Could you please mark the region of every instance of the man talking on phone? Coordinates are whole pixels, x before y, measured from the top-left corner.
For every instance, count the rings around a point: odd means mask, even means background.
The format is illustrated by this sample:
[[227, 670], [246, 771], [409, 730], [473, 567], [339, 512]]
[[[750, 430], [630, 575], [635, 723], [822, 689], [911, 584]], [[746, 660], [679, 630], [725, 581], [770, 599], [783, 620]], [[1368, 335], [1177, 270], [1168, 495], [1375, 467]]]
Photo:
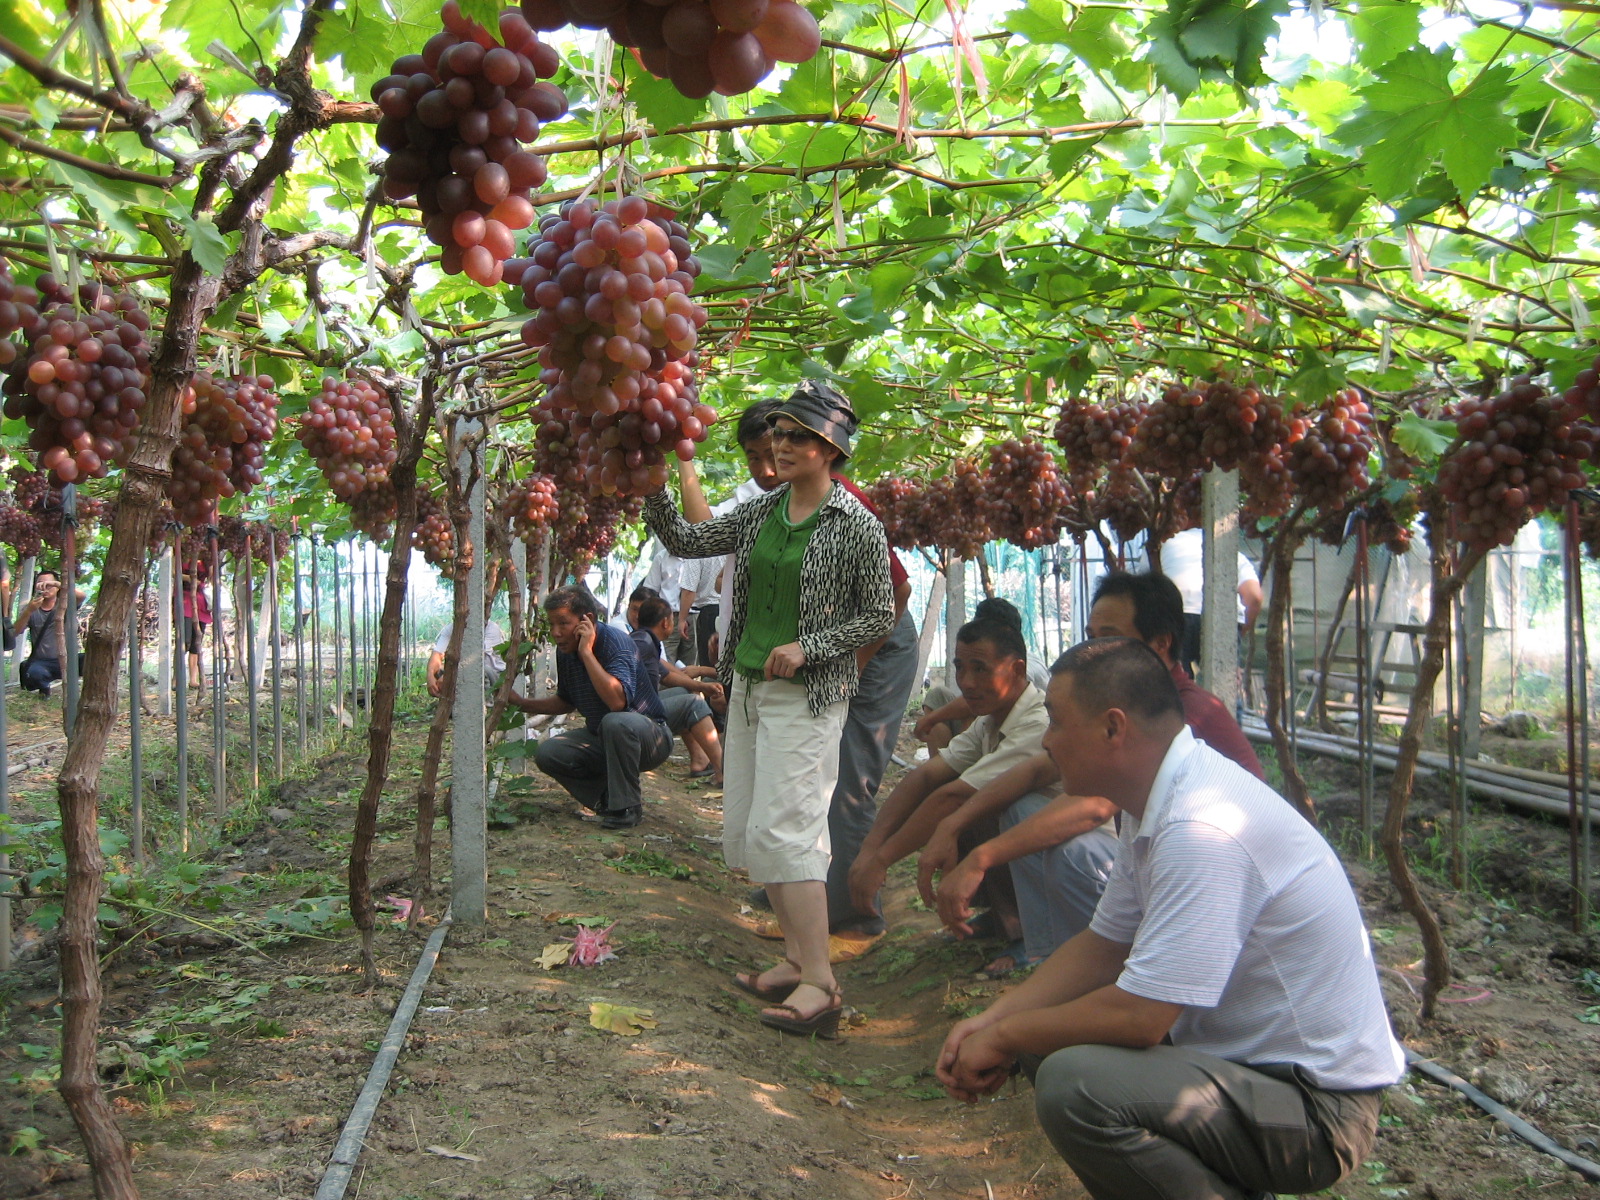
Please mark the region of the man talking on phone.
[[642, 819], [641, 774], [666, 760], [672, 748], [672, 735], [660, 699], [648, 673], [641, 669], [636, 645], [628, 635], [600, 620], [599, 604], [584, 587], [568, 586], [551, 591], [543, 603], [556, 649], [557, 689], [555, 696], [532, 700], [513, 694], [510, 701], [526, 713], [559, 715], [578, 710], [586, 724], [540, 741], [535, 760], [539, 768], [565, 787], [582, 806], [599, 814], [602, 825], [609, 830], [636, 827]]

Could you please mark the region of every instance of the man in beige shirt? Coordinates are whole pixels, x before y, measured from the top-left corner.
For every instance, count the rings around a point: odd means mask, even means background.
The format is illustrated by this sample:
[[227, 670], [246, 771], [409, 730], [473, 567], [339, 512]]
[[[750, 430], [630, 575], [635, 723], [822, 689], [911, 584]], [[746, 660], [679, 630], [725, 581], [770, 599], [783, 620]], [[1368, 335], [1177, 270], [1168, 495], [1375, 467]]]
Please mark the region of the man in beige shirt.
[[[871, 911], [890, 866], [921, 849], [942, 820], [994, 779], [1040, 752], [1042, 735], [1048, 723], [1041, 692], [1028, 681], [1026, 648], [1019, 630], [1007, 622], [979, 617], [959, 629], [954, 663], [960, 692], [977, 719], [945, 747], [905, 776], [880, 808], [875, 823], [861, 846], [849, 878], [853, 902], [860, 911]], [[989, 898], [1002, 927], [989, 932], [1017, 937], [1014, 903], [998, 872], [990, 881]], [[992, 837], [992, 831], [972, 831], [975, 838]]]

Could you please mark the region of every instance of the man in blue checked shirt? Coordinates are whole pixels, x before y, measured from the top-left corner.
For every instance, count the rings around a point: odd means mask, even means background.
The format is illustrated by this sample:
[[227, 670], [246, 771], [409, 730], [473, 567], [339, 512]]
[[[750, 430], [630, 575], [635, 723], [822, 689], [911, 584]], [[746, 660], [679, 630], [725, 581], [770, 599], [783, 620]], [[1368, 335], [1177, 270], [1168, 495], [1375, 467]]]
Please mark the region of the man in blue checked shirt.
[[536, 754], [537, 765], [569, 791], [585, 807], [600, 814], [602, 825], [609, 830], [636, 827], [642, 819], [641, 774], [667, 760], [673, 739], [658, 694], [648, 674], [640, 669], [637, 649], [630, 636], [603, 622], [597, 600], [582, 586], [566, 586], [551, 592], [544, 602], [556, 648], [557, 695], [531, 700], [512, 694], [512, 703], [526, 713], [555, 715], [579, 711], [586, 725], [542, 740]]

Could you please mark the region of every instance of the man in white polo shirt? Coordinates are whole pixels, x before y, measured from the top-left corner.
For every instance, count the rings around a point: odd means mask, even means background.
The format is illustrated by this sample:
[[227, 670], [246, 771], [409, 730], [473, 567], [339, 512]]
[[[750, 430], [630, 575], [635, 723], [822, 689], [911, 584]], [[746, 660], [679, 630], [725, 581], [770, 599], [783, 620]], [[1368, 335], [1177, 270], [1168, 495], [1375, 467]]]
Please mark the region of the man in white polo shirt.
[[1044, 741], [1070, 793], [1107, 796], [1122, 812], [1122, 849], [1089, 929], [1064, 944], [1024, 983], [1002, 995], [986, 1012], [954, 1026], [937, 1061], [939, 1078], [953, 1096], [970, 1101], [998, 1090], [1018, 1061], [1035, 1062], [1036, 1108], [1042, 1128], [1096, 1200], [1250, 1200], [1274, 1192], [1305, 1193], [1331, 1187], [1362, 1162], [1375, 1136], [1382, 1090], [1400, 1079], [1405, 1061], [1389, 1027], [1359, 908], [1338, 860], [1321, 836], [1265, 784], [1192, 737], [1167, 666], [1138, 640], [1107, 638], [1075, 646], [1058, 661], [1045, 699], [1050, 722]]

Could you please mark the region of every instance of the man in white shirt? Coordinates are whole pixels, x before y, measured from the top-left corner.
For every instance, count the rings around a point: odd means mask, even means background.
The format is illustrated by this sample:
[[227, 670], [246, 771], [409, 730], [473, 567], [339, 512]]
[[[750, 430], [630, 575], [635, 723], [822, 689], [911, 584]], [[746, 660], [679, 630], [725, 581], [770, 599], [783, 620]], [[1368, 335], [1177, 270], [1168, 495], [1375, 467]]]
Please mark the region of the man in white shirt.
[[[881, 806], [848, 874], [852, 900], [858, 909], [871, 912], [890, 866], [924, 847], [939, 824], [987, 784], [1039, 752], [1046, 721], [1042, 694], [1028, 681], [1027, 652], [1019, 630], [1007, 620], [989, 617], [972, 620], [958, 629], [954, 662], [962, 698], [976, 719], [944, 747], [903, 777]], [[1020, 934], [1008, 872], [995, 872], [986, 882], [991, 907], [1010, 939]], [[988, 825], [973, 828], [972, 837], [981, 840], [998, 832], [992, 819]]]
[[678, 663], [686, 649], [679, 634], [677, 617], [679, 612], [680, 594], [685, 565], [685, 561], [667, 552], [658, 541], [652, 540], [653, 553], [650, 567], [640, 586], [653, 589], [658, 596], [666, 601], [673, 612], [675, 620], [672, 634], [663, 645], [665, 655], [669, 662]]
[[[506, 667], [506, 662], [497, 652], [497, 648], [506, 643], [509, 638], [505, 632], [494, 620], [486, 618], [483, 624], [483, 647], [485, 688], [495, 687]], [[426, 672], [426, 681], [429, 694], [435, 697], [439, 697], [443, 678], [444, 656], [448, 651], [454, 623], [445, 626], [437, 638], [427, 663]]]
[[[1185, 637], [1177, 655], [1179, 662], [1193, 678], [1200, 655], [1201, 619], [1204, 595], [1203, 546], [1204, 536], [1202, 528], [1194, 527], [1177, 534], [1160, 545], [1159, 554], [1162, 573], [1176, 584], [1183, 598], [1185, 618]], [[1247, 557], [1239, 552], [1237, 568], [1237, 622], [1242, 629], [1250, 627], [1263, 606], [1264, 596], [1257, 572]]]
[[1036, 1110], [1046, 1134], [1096, 1200], [1254, 1200], [1273, 1192], [1316, 1192], [1336, 1184], [1367, 1157], [1375, 1134], [1382, 1092], [1404, 1073], [1404, 1057], [1390, 1030], [1360, 910], [1338, 859], [1318, 833], [1266, 785], [1192, 736], [1167, 666], [1135, 639], [1104, 638], [1073, 647], [1057, 662], [1046, 700], [1050, 723], [1043, 742], [1070, 793], [1107, 796], [1122, 812], [1122, 848], [1090, 928], [1061, 946], [1029, 979], [950, 1031], [938, 1060], [938, 1076], [953, 1097], [970, 1101], [995, 1092], [1020, 1062], [1035, 1063]]

